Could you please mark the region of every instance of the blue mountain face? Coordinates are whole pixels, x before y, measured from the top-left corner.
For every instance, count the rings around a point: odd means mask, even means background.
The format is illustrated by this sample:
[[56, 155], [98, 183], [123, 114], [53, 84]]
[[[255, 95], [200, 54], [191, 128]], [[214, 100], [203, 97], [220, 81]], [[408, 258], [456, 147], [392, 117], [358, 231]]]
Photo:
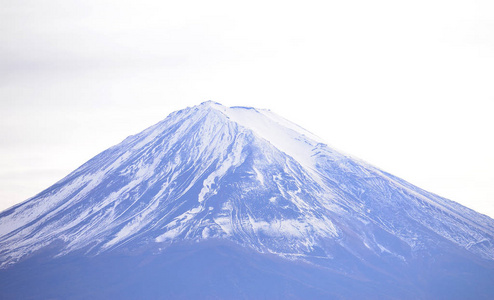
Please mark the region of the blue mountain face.
[[448, 298], [493, 298], [494, 292], [494, 220], [456, 203], [427, 192], [355, 158], [335, 151], [311, 133], [267, 110], [241, 107], [226, 107], [214, 102], [205, 103], [173, 113], [161, 122], [101, 153], [57, 183], [34, 197], [0, 214], [0, 288], [0, 294], [7, 298], [137, 298], [284, 298], [367, 298], [436, 299], [441, 296]]

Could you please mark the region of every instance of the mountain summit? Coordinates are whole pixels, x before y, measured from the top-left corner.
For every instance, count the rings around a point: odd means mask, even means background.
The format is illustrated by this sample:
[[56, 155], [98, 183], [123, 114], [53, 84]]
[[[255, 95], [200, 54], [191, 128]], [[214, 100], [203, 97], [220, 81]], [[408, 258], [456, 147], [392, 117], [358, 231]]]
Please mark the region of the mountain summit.
[[[96, 283], [88, 279], [61, 290], [59, 284], [43, 289], [40, 298], [66, 295], [102, 298], [198, 298], [307, 298], [415, 298], [434, 299], [438, 296], [488, 298], [494, 296], [494, 220], [449, 200], [427, 192], [366, 163], [334, 150], [313, 134], [267, 110], [244, 107], [228, 107], [209, 101], [196, 106], [172, 113], [166, 119], [104, 151], [55, 184], [34, 197], [0, 213], [0, 279], [5, 298], [31, 294], [20, 289], [22, 285], [37, 287], [44, 278], [58, 277], [70, 268], [98, 277], [96, 270], [116, 268], [118, 274], [107, 274]], [[110, 278], [120, 278], [121, 286]], [[255, 279], [268, 278], [261, 283]]]

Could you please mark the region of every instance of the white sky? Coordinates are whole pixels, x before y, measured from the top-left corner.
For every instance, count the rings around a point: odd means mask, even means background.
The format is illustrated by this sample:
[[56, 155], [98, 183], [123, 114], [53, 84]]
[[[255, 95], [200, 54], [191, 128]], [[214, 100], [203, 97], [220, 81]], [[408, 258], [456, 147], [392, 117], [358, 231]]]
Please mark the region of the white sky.
[[268, 108], [320, 136], [333, 146], [363, 159], [418, 186], [494, 217], [494, 116], [494, 4], [493, 0], [345, 1], [208, 1], [2, 0], [0, 4], [0, 209], [4, 209], [40, 192], [98, 153], [166, 117], [170, 112], [211, 99], [228, 106], [237, 105]]

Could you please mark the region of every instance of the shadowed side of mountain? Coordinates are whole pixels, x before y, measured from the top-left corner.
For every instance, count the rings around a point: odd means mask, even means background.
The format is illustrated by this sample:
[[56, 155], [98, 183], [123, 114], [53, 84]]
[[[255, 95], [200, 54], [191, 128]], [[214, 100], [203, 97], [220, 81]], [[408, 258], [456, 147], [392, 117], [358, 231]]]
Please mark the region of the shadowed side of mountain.
[[[202, 242], [177, 243], [168, 247], [158, 254], [151, 254], [146, 250], [140, 253], [111, 253], [90, 257], [80, 255], [76, 253], [53, 259], [51, 251], [57, 251], [55, 247], [17, 264], [8, 270], [0, 270], [0, 295], [2, 299], [189, 299], [468, 299], [489, 299], [494, 294], [493, 275], [477, 264], [449, 256], [432, 263], [416, 258], [411, 265], [391, 269], [384, 264], [352, 260], [351, 255], [347, 256], [347, 266], [343, 271], [331, 267], [331, 261], [324, 267], [300, 260], [286, 260], [275, 255], [263, 254], [224, 240], [210, 240]], [[338, 264], [345, 263], [345, 257], [341, 256]]]

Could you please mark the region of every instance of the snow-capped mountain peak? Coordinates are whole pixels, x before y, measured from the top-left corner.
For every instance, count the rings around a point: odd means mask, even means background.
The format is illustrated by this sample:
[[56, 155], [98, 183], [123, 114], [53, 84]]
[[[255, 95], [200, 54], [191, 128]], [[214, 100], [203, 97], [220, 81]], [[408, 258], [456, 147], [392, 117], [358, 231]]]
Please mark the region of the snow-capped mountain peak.
[[178, 241], [228, 240], [262, 253], [271, 253], [285, 257], [330, 260], [343, 250], [357, 257], [386, 255], [403, 262], [420, 251], [429, 251], [443, 247], [450, 247], [490, 260], [494, 259], [494, 221], [458, 204], [424, 191], [373, 167], [340, 153], [329, 147], [317, 136], [267, 110], [244, 107], [226, 107], [216, 102], [208, 101], [196, 106], [172, 113], [164, 120], [98, 155], [57, 183], [34, 197], [0, 214], [0, 261], [4, 267], [50, 245], [58, 245], [60, 255], [81, 251], [91, 256], [115, 250], [145, 248], [162, 249]]

